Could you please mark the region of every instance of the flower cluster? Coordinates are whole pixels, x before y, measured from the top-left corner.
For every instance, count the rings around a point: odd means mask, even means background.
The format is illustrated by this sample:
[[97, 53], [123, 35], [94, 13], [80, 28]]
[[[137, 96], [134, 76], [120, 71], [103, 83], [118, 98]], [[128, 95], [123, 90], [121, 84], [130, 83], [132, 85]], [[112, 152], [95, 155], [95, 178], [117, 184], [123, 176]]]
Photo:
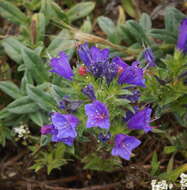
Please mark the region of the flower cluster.
[[[132, 154], [132, 150], [139, 146], [142, 143], [136, 137], [121, 133], [117, 134], [110, 131], [114, 121], [110, 119], [113, 113], [110, 113], [109, 105], [102, 98], [102, 102], [97, 95], [97, 89], [89, 80], [87, 83], [87, 76], [92, 76], [95, 83], [99, 83], [102, 81], [106, 84], [105, 86], [108, 90], [112, 82], [116, 81], [115, 85], [121, 90], [129, 90], [132, 94], [124, 95], [119, 95], [115, 98], [123, 99], [127, 99], [132, 105], [137, 104], [140, 96], [140, 92], [138, 88], [145, 88], [144, 69], [139, 61], [135, 61], [130, 65], [126, 63], [119, 57], [111, 57], [108, 49], [100, 49], [94, 46], [90, 48], [86, 42], [78, 47], [78, 54], [82, 63], [74, 69], [70, 66], [68, 55], [62, 51], [58, 57], [52, 58], [50, 62], [51, 71], [62, 77], [70, 82], [76, 82], [77, 77], [82, 78], [85, 84], [78, 93], [81, 93], [84, 99], [76, 100], [72, 100], [69, 96], [64, 96], [59, 103], [58, 109], [60, 108], [63, 112], [53, 112], [51, 115], [51, 124], [45, 125], [41, 128], [41, 134], [44, 135], [51, 134], [51, 141], [56, 142], [62, 142], [70, 146], [72, 146], [75, 139], [78, 135], [78, 130], [79, 124], [85, 123], [86, 128], [100, 128], [100, 132], [98, 136], [100, 142], [105, 143], [110, 140], [114, 139], [114, 145], [110, 152], [114, 156], [119, 156], [124, 159], [129, 160]], [[148, 106], [141, 109], [136, 106], [134, 106], [134, 112], [127, 111], [125, 120], [122, 116], [122, 120], [129, 130], [142, 130], [146, 133], [152, 130], [150, 123], [152, 110]], [[155, 66], [155, 60], [151, 50], [147, 49], [145, 53], [145, 58], [150, 66]], [[84, 113], [87, 117], [86, 123], [76, 116], [76, 111], [84, 104]], [[115, 109], [118, 109], [117, 105]]]
[[173, 188], [173, 184], [171, 183], [168, 184], [166, 180], [156, 181], [158, 180], [152, 180], [151, 182], [152, 190], [169, 190]]
[[187, 188], [187, 174], [182, 173], [180, 176], [181, 180], [180, 181], [181, 186], [181, 190], [183, 190]]
[[14, 132], [17, 134], [18, 138], [23, 138], [24, 139], [28, 138], [29, 134], [30, 136], [30, 131], [27, 125], [21, 125], [18, 127], [14, 128]]

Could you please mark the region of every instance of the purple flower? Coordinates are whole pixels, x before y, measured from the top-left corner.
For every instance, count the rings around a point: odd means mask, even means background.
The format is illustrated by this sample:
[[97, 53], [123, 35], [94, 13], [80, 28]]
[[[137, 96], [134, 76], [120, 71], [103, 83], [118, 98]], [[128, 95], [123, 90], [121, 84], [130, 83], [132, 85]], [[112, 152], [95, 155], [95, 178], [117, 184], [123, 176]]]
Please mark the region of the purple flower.
[[117, 134], [115, 137], [115, 144], [112, 150], [112, 155], [115, 156], [119, 156], [124, 159], [129, 160], [130, 160], [131, 154], [133, 149], [134, 149], [140, 145], [141, 143], [141, 141], [136, 138], [135, 137], [122, 134]]
[[120, 84], [125, 84], [125, 83], [134, 85], [138, 86], [145, 87], [145, 81], [143, 74], [143, 69], [139, 68], [138, 66], [139, 62], [137, 61], [132, 64], [132, 65], [127, 67], [124, 71], [119, 77], [118, 82]]
[[118, 57], [114, 58], [111, 63], [109, 56], [109, 50], [107, 49], [100, 49], [94, 46], [93, 45], [90, 49], [87, 43], [85, 43], [79, 47], [78, 52], [80, 58], [84, 64], [87, 68], [89, 72], [93, 74], [96, 78], [104, 77], [106, 80], [108, 84], [116, 77], [118, 71], [118, 67], [126, 64]]
[[109, 57], [109, 49], [102, 49], [102, 50], [94, 46], [93, 45], [90, 49], [91, 56], [95, 63], [99, 63], [100, 62], [102, 63], [107, 61]]
[[177, 45], [176, 44], [177, 48], [178, 49], [184, 53], [187, 53], [187, 18], [186, 18], [182, 20], [179, 27], [179, 31]]
[[56, 132], [56, 139], [62, 139], [72, 137], [70, 138], [75, 138], [77, 135], [76, 128], [79, 123], [79, 122], [78, 118], [71, 114], [63, 114], [56, 112], [54, 113], [53, 113], [51, 117], [52, 123]]
[[85, 66], [89, 67], [92, 63], [93, 65], [93, 61], [91, 56], [90, 51], [88, 44], [89, 43], [87, 43], [80, 45], [80, 46], [78, 50], [78, 53], [81, 60], [85, 65]]
[[78, 52], [80, 58], [84, 64], [87, 68], [89, 72], [91, 72], [94, 76], [98, 78], [103, 76], [103, 69], [105, 65], [104, 63], [106, 63], [108, 61], [109, 57], [109, 50], [107, 49], [100, 50], [100, 49], [94, 46], [90, 48], [89, 47], [87, 43], [85, 43], [79, 47]]
[[73, 145], [74, 138], [70, 137], [64, 138], [59, 137], [58, 134], [58, 130], [56, 129], [55, 128], [52, 124], [48, 124], [50, 125], [46, 125], [41, 128], [41, 134], [44, 135], [50, 134], [52, 136], [51, 139], [52, 142], [63, 142], [63, 143], [68, 145], [71, 146]]
[[151, 48], [146, 48], [148, 49], [145, 49], [144, 53], [144, 57], [146, 61], [147, 61], [149, 65], [147, 66], [152, 67], [156, 66], [155, 61], [155, 57]]
[[62, 51], [59, 55], [59, 57], [52, 58], [50, 61], [50, 66], [53, 68], [49, 71], [52, 72], [53, 72], [66, 79], [71, 80], [72, 80], [73, 75], [74, 76], [73, 72], [69, 63], [68, 56], [63, 52]]
[[42, 126], [40, 131], [42, 135], [51, 134], [52, 134], [52, 132], [54, 129], [53, 125], [49, 124], [50, 125], [46, 125]]
[[116, 64], [112, 62], [112, 63], [107, 62], [103, 68], [103, 76], [105, 77], [107, 84], [111, 84], [109, 83], [117, 76], [118, 68]]
[[48, 125], [44, 125], [41, 129], [41, 134], [44, 135], [50, 134], [51, 136], [51, 141], [54, 142], [63, 142], [63, 143], [68, 145], [71, 146], [73, 145], [74, 138], [72, 137], [68, 137], [64, 138], [63, 139], [61, 135], [59, 135], [59, 130], [57, 128], [56, 129], [54, 125], [50, 124]]
[[109, 51], [108, 49], [104, 49], [102, 50], [94, 46], [93, 45], [90, 49], [87, 43], [80, 45], [79, 50], [78, 48], [78, 53], [80, 58], [85, 65], [86, 65], [89, 69], [91, 65], [92, 66], [97, 63], [103, 63], [107, 61], [109, 57]]
[[90, 84], [88, 85], [84, 88], [82, 90], [83, 94], [84, 94], [89, 97], [92, 101], [96, 100], [96, 98], [93, 86]]
[[88, 117], [87, 124], [87, 128], [94, 127], [98, 127], [108, 129], [110, 126], [109, 112], [108, 112], [107, 108], [104, 103], [101, 102], [97, 100], [95, 101], [94, 102], [90, 104], [86, 104], [85, 106], [85, 110], [86, 114]]
[[103, 133], [100, 133], [98, 136], [98, 138], [101, 142], [106, 143], [111, 137], [111, 135], [109, 131], [105, 136]]
[[69, 145], [67, 146], [72, 146], [75, 138], [70, 137], [64, 138], [60, 138], [56, 135], [52, 135], [52, 142], [64, 142], [62, 143]]
[[150, 108], [144, 108], [144, 109], [135, 113], [134, 116], [133, 116], [128, 120], [127, 124], [129, 129], [142, 130], [146, 131], [144, 132], [146, 133], [152, 130], [152, 128], [149, 124], [150, 122], [152, 109]]
[[141, 95], [139, 90], [135, 90], [131, 92], [134, 94], [130, 95], [126, 95], [126, 100], [127, 98], [130, 102], [131, 100], [131, 103], [134, 103], [138, 101]]
[[128, 66], [128, 64], [123, 61], [120, 57], [115, 57], [112, 59], [112, 63], [115, 63], [117, 65], [118, 69], [118, 73], [121, 74]]
[[[134, 116], [134, 113], [130, 111], [127, 111], [124, 117], [124, 121], [126, 122]], [[138, 106], [134, 106], [133, 109], [134, 107], [134, 111], [135, 113], [138, 112], [139, 109]]]

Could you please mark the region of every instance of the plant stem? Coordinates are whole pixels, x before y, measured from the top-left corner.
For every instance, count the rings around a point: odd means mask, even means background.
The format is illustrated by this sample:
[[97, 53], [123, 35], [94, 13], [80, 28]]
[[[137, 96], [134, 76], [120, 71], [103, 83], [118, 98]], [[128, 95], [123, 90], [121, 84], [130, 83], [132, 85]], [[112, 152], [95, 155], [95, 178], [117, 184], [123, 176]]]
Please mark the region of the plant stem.
[[54, 21], [57, 25], [61, 27], [65, 27], [65, 28], [70, 30], [72, 32], [73, 36], [74, 39], [80, 41], [85, 42], [96, 43], [100, 43], [108, 46], [130, 56], [134, 56], [135, 57], [140, 53], [141, 49], [133, 49], [118, 45], [111, 42], [98, 36], [91, 34], [86, 33], [81, 31], [80, 30], [69, 25], [63, 21], [58, 21], [54, 20]]

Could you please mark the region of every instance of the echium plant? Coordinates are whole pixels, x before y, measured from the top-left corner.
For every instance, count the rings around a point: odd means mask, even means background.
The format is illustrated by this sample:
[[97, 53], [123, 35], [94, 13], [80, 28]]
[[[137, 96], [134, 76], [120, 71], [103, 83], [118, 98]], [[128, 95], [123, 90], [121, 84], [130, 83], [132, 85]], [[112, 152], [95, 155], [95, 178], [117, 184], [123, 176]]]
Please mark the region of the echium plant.
[[42, 135], [51, 135], [51, 142], [61, 142], [72, 147], [75, 141], [85, 135], [94, 134], [94, 137], [107, 147], [106, 150], [110, 151], [113, 156], [118, 156], [129, 161], [133, 150], [141, 144], [141, 141], [135, 137], [128, 134], [133, 130], [142, 130], [146, 133], [152, 130], [152, 127], [150, 126], [152, 109], [148, 106], [143, 105], [139, 106], [140, 88], [146, 88], [144, 76], [146, 69], [152, 66], [155, 66], [153, 56], [150, 49], [146, 50], [145, 58], [149, 64], [142, 69], [140, 61], [135, 61], [129, 65], [123, 61], [120, 57], [111, 57], [110, 54], [109, 49], [100, 49], [94, 46], [91, 47], [86, 43], [79, 46], [77, 50], [81, 63], [72, 68], [69, 62], [68, 54], [60, 52], [58, 57], [54, 57], [50, 61], [51, 72], [56, 74], [63, 78], [60, 79], [67, 81], [62, 85], [62, 90], [65, 94], [59, 103], [59, 104], [51, 113], [51, 123], [42, 127], [41, 132]]
[[[141, 101], [146, 102], [152, 105], [157, 113], [158, 117], [159, 117], [166, 113], [171, 113], [175, 116], [177, 120], [182, 126], [186, 126], [186, 95], [187, 91], [186, 82], [186, 76], [187, 71], [186, 64], [187, 56], [186, 58], [187, 48], [187, 18], [181, 20], [178, 31], [178, 39], [176, 43], [176, 47], [173, 55], [167, 55], [165, 59], [162, 59], [162, 64], [155, 67], [146, 75], [146, 80], [147, 88], [142, 90]], [[155, 60], [154, 56], [150, 50], [143, 54], [147, 57], [147, 60]]]

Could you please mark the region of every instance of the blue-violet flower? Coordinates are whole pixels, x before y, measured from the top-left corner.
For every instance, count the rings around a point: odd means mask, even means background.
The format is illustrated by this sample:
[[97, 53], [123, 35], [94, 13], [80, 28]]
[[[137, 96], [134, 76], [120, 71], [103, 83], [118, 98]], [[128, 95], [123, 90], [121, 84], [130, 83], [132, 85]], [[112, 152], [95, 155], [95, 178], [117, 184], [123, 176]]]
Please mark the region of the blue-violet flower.
[[186, 18], [182, 20], [179, 27], [178, 39], [177, 43], [176, 47], [177, 45], [177, 49], [178, 49], [184, 53], [187, 53], [187, 18]]
[[63, 143], [68, 145], [71, 146], [73, 145], [74, 138], [70, 137], [64, 138], [59, 137], [58, 135], [58, 131], [59, 130], [55, 129], [55, 127], [51, 124], [47, 125], [44, 125], [41, 129], [41, 134], [44, 135], [50, 134], [51, 136], [51, 141], [54, 142], [63, 142]]
[[64, 52], [60, 52], [59, 55], [59, 57], [52, 58], [50, 61], [50, 66], [53, 68], [49, 71], [52, 72], [53, 72], [62, 77], [69, 80], [73, 80], [72, 79], [74, 75], [71, 67], [69, 63], [68, 57]]
[[100, 133], [98, 136], [98, 138], [101, 142], [106, 143], [111, 137], [111, 135], [109, 131], [105, 136], [103, 133]]
[[121, 74], [128, 66], [128, 64], [123, 61], [120, 57], [115, 57], [112, 59], [112, 63], [115, 63], [117, 66], [118, 70], [118, 74]]
[[86, 114], [88, 117], [87, 124], [87, 128], [94, 127], [98, 127], [107, 129], [111, 126], [110, 125], [109, 113], [105, 104], [97, 100], [95, 101], [94, 102], [90, 104], [86, 104], [85, 106], [85, 110]]
[[103, 76], [103, 69], [105, 66], [104, 62], [105, 64], [108, 61], [109, 57], [109, 50], [107, 49], [100, 50], [100, 49], [94, 46], [90, 48], [89, 47], [87, 43], [80, 45], [79, 50], [78, 48], [78, 53], [80, 58], [84, 64], [87, 68], [89, 72], [91, 72], [94, 76], [98, 78]]
[[53, 125], [49, 124], [50, 125], [45, 125], [41, 127], [40, 131], [42, 135], [51, 134], [52, 134], [52, 132], [54, 129]]
[[118, 68], [118, 67], [115, 63], [111, 62], [112, 63], [108, 62], [104, 64], [103, 71], [103, 76], [105, 77], [107, 84], [111, 84], [109, 83], [117, 76]]
[[143, 74], [143, 69], [142, 69], [139, 67], [138, 66], [139, 62], [137, 61], [135, 62], [130, 66], [126, 67], [126, 68], [119, 77], [118, 82], [120, 84], [125, 84], [125, 83], [134, 85], [138, 86], [145, 87], [145, 80]]
[[141, 143], [142, 142], [133, 136], [130, 136], [122, 134], [117, 134], [115, 137], [115, 144], [112, 150], [112, 155], [115, 156], [119, 156], [124, 159], [129, 160], [130, 160], [131, 154], [133, 149], [134, 149], [140, 145]]
[[148, 62], [148, 66], [151, 67], [152, 67], [156, 66], [155, 61], [155, 57], [151, 48], [146, 48], [148, 49], [145, 49], [144, 53], [144, 57], [147, 62]]
[[96, 98], [93, 86], [90, 84], [89, 84], [84, 88], [82, 90], [83, 94], [84, 94], [89, 97], [92, 101], [96, 100]]
[[51, 117], [52, 123], [54, 127], [55, 130], [57, 131], [56, 138], [60, 139], [65, 138], [72, 137], [70, 138], [75, 138], [77, 135], [76, 128], [79, 123], [79, 119], [73, 115], [71, 114], [63, 114], [56, 112], [54, 113], [53, 113]]
[[152, 128], [149, 124], [150, 122], [152, 109], [150, 108], [144, 108], [144, 109], [135, 113], [134, 116], [133, 116], [128, 120], [127, 124], [129, 129], [142, 130], [146, 133], [152, 130]]

